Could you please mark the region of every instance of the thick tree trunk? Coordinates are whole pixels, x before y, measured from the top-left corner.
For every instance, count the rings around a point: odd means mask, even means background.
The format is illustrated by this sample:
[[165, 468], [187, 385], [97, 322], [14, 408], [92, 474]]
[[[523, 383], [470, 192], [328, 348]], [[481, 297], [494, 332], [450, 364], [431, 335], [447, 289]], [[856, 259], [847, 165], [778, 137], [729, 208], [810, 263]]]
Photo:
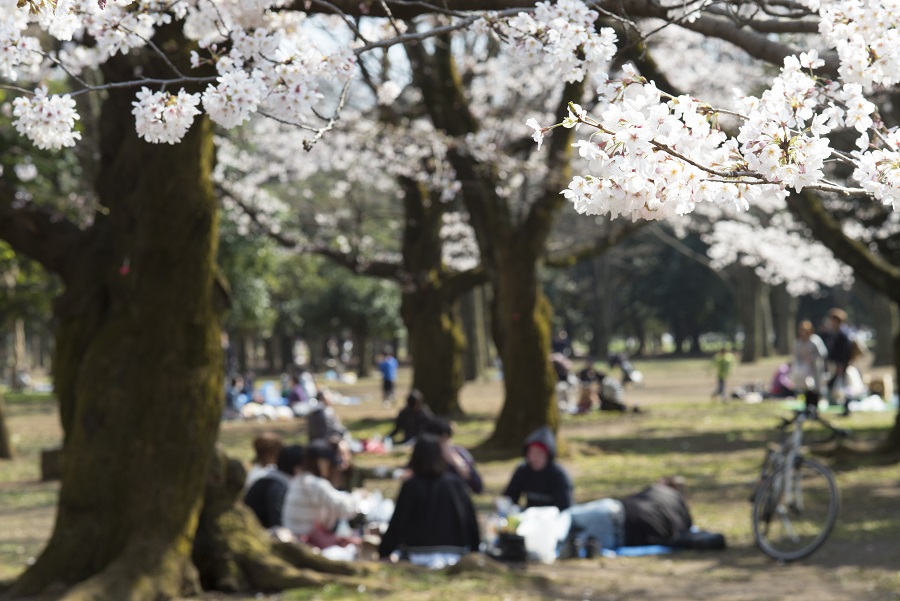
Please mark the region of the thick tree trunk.
[[738, 309], [739, 322], [744, 332], [744, 337], [741, 355], [741, 363], [751, 363], [756, 361], [760, 358], [763, 344], [762, 337], [762, 329], [759, 322], [761, 314], [761, 301], [763, 286], [757, 275], [753, 272], [752, 268], [738, 266], [734, 269], [737, 292], [736, 304]]
[[[209, 178], [213, 158], [212, 127], [201, 117], [179, 145], [150, 145], [137, 139], [131, 114], [133, 91], [110, 90], [102, 112], [101, 170], [97, 193], [109, 212], [98, 215], [81, 248], [72, 256], [64, 297], [57, 305], [58, 328], [54, 375], [64, 431], [64, 458], [57, 516], [52, 537], [39, 558], [12, 587], [16, 598], [63, 587], [66, 600], [155, 601], [198, 591], [198, 579], [189, 556], [223, 404], [223, 365], [215, 291], [217, 227], [217, 205]], [[132, 77], [135, 57], [116, 57], [104, 68], [110, 81]], [[159, 47], [180, 53], [175, 62], [186, 63], [190, 46], [181, 38], [158, 39]], [[141, 63], [147, 78], [159, 71], [152, 60]]]
[[438, 286], [406, 293], [402, 297], [401, 312], [408, 334], [408, 340], [414, 373], [413, 387], [421, 391], [428, 405], [438, 416], [459, 416], [463, 413], [459, 403], [459, 392], [463, 385], [463, 372], [462, 357], [466, 344], [460, 321], [447, 294]]
[[795, 343], [798, 305], [797, 299], [788, 294], [785, 285], [780, 285], [773, 288], [771, 292], [771, 301], [775, 338], [775, 352], [779, 355], [790, 355], [793, 351]]
[[0, 459], [12, 459], [14, 456], [14, 450], [9, 432], [6, 423], [6, 412], [4, 399], [2, 394], [0, 394]]
[[552, 309], [540, 286], [537, 276], [537, 262], [531, 252], [509, 247], [506, 252], [500, 253], [497, 269], [498, 281], [494, 288], [495, 308], [493, 315], [495, 322], [495, 339], [503, 362], [505, 402], [487, 446], [508, 449], [517, 448], [526, 436], [539, 426], [548, 425], [555, 431], [559, 424], [558, 408], [554, 397], [555, 375], [549, 360], [552, 319]]

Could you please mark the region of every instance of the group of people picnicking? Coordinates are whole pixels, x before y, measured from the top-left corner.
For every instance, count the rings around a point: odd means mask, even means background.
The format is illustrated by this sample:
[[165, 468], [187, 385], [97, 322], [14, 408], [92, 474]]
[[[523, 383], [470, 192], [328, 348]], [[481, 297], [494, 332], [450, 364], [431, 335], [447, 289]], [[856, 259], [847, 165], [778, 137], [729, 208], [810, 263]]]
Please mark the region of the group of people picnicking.
[[[853, 403], [871, 393], [860, 372], [859, 361], [866, 353], [865, 344], [848, 328], [846, 312], [839, 308], [831, 308], [827, 313], [818, 331], [810, 320], [803, 320], [798, 324], [796, 340], [791, 362], [778, 365], [767, 388], [759, 392], [760, 398], [803, 398], [807, 406], [818, 407], [821, 400], [831, 405], [840, 407], [845, 415], [850, 413]], [[712, 398], [727, 399], [726, 382], [733, 371], [736, 360], [730, 349], [724, 347], [713, 356], [712, 367], [716, 371], [717, 384]], [[740, 396], [742, 390], [732, 394]]]
[[616, 378], [591, 358], [587, 359], [582, 369], [576, 372], [571, 358], [560, 351], [554, 351], [549, 358], [557, 378], [556, 390], [560, 410], [567, 413], [578, 414], [585, 414], [594, 410], [624, 412], [641, 412], [641, 407], [627, 404], [625, 400], [625, 388], [629, 384], [642, 382], [642, 376], [624, 354], [614, 354], [607, 360], [611, 369], [617, 367], [622, 371], [621, 379]]
[[[309, 413], [309, 442], [305, 445], [285, 444], [275, 432], [261, 433], [254, 441], [255, 459], [247, 477], [244, 502], [258, 517], [261, 525], [283, 540], [288, 538], [323, 549], [326, 556], [350, 560], [367, 537], [377, 535], [377, 556], [394, 561], [401, 559], [434, 568], [455, 564], [465, 553], [476, 552], [495, 542], [484, 539], [470, 494], [483, 492], [483, 482], [470, 452], [452, 443], [453, 428], [449, 422], [430, 413], [420, 392], [413, 390], [389, 435], [412, 448], [408, 462], [393, 475], [403, 481], [394, 503], [379, 494], [352, 488], [353, 456], [343, 444], [350, 436], [338, 419], [316, 422]], [[504, 513], [518, 503], [524, 512], [536, 507], [550, 507], [568, 526], [558, 542], [560, 558], [585, 556], [584, 550], [614, 549], [625, 545], [672, 544], [691, 529], [692, 522], [678, 478], [667, 478], [630, 497], [574, 504], [573, 483], [566, 470], [556, 460], [556, 446], [553, 431], [543, 426], [524, 441], [524, 460], [515, 470], [502, 494]], [[374, 523], [375, 528], [356, 530], [350, 526]]]

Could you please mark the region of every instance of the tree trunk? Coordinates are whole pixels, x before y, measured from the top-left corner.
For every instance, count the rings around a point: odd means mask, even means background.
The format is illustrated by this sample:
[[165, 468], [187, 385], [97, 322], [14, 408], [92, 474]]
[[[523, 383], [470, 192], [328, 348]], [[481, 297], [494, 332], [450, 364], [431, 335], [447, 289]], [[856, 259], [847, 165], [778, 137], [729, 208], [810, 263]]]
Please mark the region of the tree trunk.
[[[889, 452], [895, 452], [900, 451], [900, 410], [898, 410], [894, 424], [882, 446], [882, 450]], [[894, 338], [893, 360], [894, 370], [894, 376], [895, 382], [898, 382], [898, 377], [900, 377], [900, 332]]]
[[20, 391], [24, 389], [24, 383], [22, 378], [20, 378], [20, 373], [27, 371], [26, 347], [25, 322], [23, 318], [18, 318], [13, 321], [12, 342], [12, 347], [9, 378], [9, 386], [12, 391]]
[[459, 392], [463, 385], [463, 371], [462, 358], [466, 343], [460, 321], [445, 291], [439, 286], [404, 293], [402, 297], [401, 312], [408, 334], [408, 340], [414, 374], [412, 386], [422, 392], [427, 403], [435, 414], [449, 417], [463, 415], [459, 402]]
[[[481, 374], [485, 359], [481, 356], [485, 345], [484, 339], [486, 332], [483, 316], [483, 310], [482, 306], [483, 296], [480, 288], [475, 288], [462, 295], [459, 302], [460, 314], [466, 343], [462, 358], [464, 381], [476, 381]], [[412, 334], [409, 339], [412, 345]]]
[[739, 322], [744, 332], [744, 337], [741, 356], [741, 363], [752, 363], [760, 359], [762, 347], [762, 331], [760, 327], [762, 284], [752, 268], [737, 265], [734, 269], [737, 292], [736, 304], [738, 309]]
[[760, 312], [758, 322], [758, 327], [760, 328], [759, 337], [761, 344], [760, 357], [766, 357], [772, 356], [773, 350], [771, 335], [774, 330], [772, 310], [770, 300], [770, 286], [760, 281], [759, 308]]
[[871, 312], [872, 324], [874, 331], [873, 366], [882, 366], [893, 365], [894, 359], [893, 341], [898, 332], [898, 314], [896, 305], [885, 295], [877, 293], [872, 293], [871, 301]]
[[508, 246], [504, 252], [498, 252], [497, 275], [498, 280], [495, 286], [494, 335], [503, 364], [505, 401], [494, 430], [486, 445], [491, 447], [508, 449], [517, 448], [526, 436], [539, 426], [548, 425], [555, 431], [559, 424], [558, 408], [554, 396], [556, 377], [549, 360], [552, 320], [552, 308], [543, 293], [537, 277], [538, 264], [532, 252]]
[[373, 357], [371, 337], [365, 332], [357, 332], [354, 336], [359, 359], [359, 363], [357, 373], [360, 378], [369, 376], [372, 372]]
[[605, 360], [608, 355], [608, 349], [611, 336], [610, 317], [612, 313], [611, 296], [604, 288], [606, 282], [610, 282], [610, 270], [608, 260], [604, 257], [596, 257], [591, 262], [591, 287], [594, 300], [591, 313], [592, 335], [590, 346], [590, 353], [595, 359]]
[[[100, 201], [109, 211], [99, 214], [64, 274], [66, 292], [55, 308], [58, 324], [54, 377], [64, 433], [62, 478], [56, 522], [49, 543], [35, 563], [12, 586], [14, 598], [64, 587], [66, 600], [154, 601], [199, 591], [198, 578], [190, 554], [223, 402], [223, 364], [216, 293], [217, 204], [209, 177], [213, 159], [212, 126], [200, 117], [179, 145], [151, 145], [137, 139], [131, 114], [133, 91], [109, 90], [101, 115], [100, 175], [97, 184]], [[133, 78], [137, 55], [115, 57], [103, 68], [109, 82]], [[160, 32], [156, 41], [178, 63], [185, 67], [191, 46], [181, 37]], [[140, 64], [146, 77], [161, 73], [159, 61], [143, 59]]]
[[6, 411], [4, 399], [2, 394], [0, 394], [0, 459], [12, 459], [14, 456], [14, 450], [9, 432], [6, 423]]
[[775, 338], [775, 352], [779, 355], [790, 355], [793, 351], [795, 344], [798, 304], [797, 299], [788, 294], [786, 286], [780, 285], [773, 288], [771, 292], [771, 301]]

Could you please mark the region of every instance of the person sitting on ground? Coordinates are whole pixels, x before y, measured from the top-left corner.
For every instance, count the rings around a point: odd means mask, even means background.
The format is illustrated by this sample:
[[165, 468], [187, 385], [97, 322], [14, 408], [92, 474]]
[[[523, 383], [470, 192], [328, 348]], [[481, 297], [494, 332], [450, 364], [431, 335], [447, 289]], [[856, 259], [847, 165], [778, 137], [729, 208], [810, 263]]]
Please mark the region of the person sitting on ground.
[[249, 489], [257, 480], [263, 477], [276, 468], [276, 464], [278, 456], [283, 447], [283, 442], [281, 436], [274, 432], [268, 431], [259, 434], [254, 439], [253, 444], [255, 455], [251, 468], [248, 470], [245, 487]]
[[[597, 370], [596, 375], [599, 384], [598, 388], [599, 406], [600, 411], [613, 411], [626, 412], [629, 408], [624, 402], [624, 396], [625, 392], [624, 387], [620, 382], [602, 371]], [[639, 411], [635, 406], [634, 410]]]
[[476, 468], [474, 459], [469, 451], [463, 447], [450, 444], [450, 439], [454, 433], [450, 422], [442, 418], [438, 417], [430, 421], [424, 428], [424, 432], [436, 436], [441, 442], [444, 459], [449, 470], [457, 474], [468, 486], [473, 493], [481, 493], [483, 489], [483, 483], [481, 477]]
[[543, 425], [527, 437], [524, 443], [525, 460], [516, 469], [503, 494], [517, 504], [522, 496], [525, 495], [525, 507], [555, 506], [561, 510], [567, 509], [573, 502], [573, 486], [571, 478], [565, 469], [555, 462], [556, 444], [552, 429]]
[[338, 543], [333, 536], [329, 537], [339, 520], [353, 518], [357, 513], [355, 501], [350, 493], [336, 490], [329, 480], [333, 468], [340, 460], [326, 441], [318, 440], [310, 443], [305, 449], [302, 467], [290, 480], [284, 501], [282, 524], [299, 537], [306, 537], [311, 545], [323, 547]]
[[413, 440], [416, 436], [422, 432], [426, 424], [434, 418], [434, 415], [425, 402], [424, 397], [419, 390], [413, 389], [409, 394], [407, 398], [407, 406], [400, 411], [395, 419], [395, 424], [393, 430], [385, 437], [393, 439], [398, 433], [402, 432], [403, 434], [399, 441], [395, 440], [398, 444], [403, 444]]
[[576, 541], [580, 540], [595, 552], [599, 551], [596, 547], [608, 549], [631, 546], [663, 545], [671, 546], [690, 531], [693, 521], [684, 497], [684, 479], [679, 476], [666, 476], [643, 490], [620, 500], [608, 498], [573, 506], [567, 511], [571, 517], [570, 531], [561, 553], [562, 558], [576, 556], [577, 550], [572, 548]]
[[413, 450], [410, 464], [412, 476], [404, 481], [397, 498], [392, 518], [379, 546], [379, 557], [386, 558], [397, 552], [403, 552], [413, 564], [437, 568], [455, 564], [464, 554], [478, 550], [480, 538], [475, 510], [465, 484], [459, 476], [448, 468], [445, 458], [445, 444], [436, 436], [424, 432], [417, 439]]
[[289, 445], [280, 450], [277, 460], [277, 469], [272, 470], [266, 475], [256, 481], [247, 491], [244, 497], [244, 503], [255, 513], [263, 527], [268, 529], [282, 526], [282, 512], [290, 478], [297, 474], [302, 467], [304, 452], [303, 447], [296, 445]]
[[795, 396], [794, 382], [791, 377], [792, 365], [789, 363], [781, 363], [778, 367], [773, 375], [767, 398], [786, 398]]
[[349, 431], [341, 422], [334, 409], [332, 395], [329, 391], [322, 390], [316, 395], [317, 405], [307, 416], [307, 425], [309, 441], [324, 439], [332, 441], [349, 438]]
[[293, 374], [289, 376], [289, 388], [287, 396], [287, 403], [291, 408], [295, 408], [299, 405], [307, 405], [309, 401], [306, 390], [301, 381], [300, 376]]

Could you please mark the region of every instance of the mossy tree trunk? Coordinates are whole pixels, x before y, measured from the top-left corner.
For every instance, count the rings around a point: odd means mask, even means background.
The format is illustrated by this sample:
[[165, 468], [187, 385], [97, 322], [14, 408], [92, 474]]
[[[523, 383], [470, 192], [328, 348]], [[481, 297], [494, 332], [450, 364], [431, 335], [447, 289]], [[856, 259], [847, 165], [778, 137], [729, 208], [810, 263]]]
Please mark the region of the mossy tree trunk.
[[4, 399], [2, 394], [0, 394], [0, 459], [12, 459], [14, 456], [14, 450], [9, 431], [6, 424], [6, 411]]
[[[200, 118], [179, 145], [150, 145], [136, 138], [131, 110], [134, 91], [110, 91], [102, 109], [98, 194], [106, 210], [67, 253], [62, 272], [66, 292], [55, 308], [58, 325], [54, 375], [64, 433], [62, 478], [56, 522], [48, 546], [12, 587], [13, 596], [26, 596], [57, 588], [67, 591], [63, 598], [119, 601], [164, 599], [199, 591], [190, 553], [223, 404], [223, 367], [215, 292], [217, 228], [217, 205], [209, 178], [213, 157], [212, 130], [208, 120]], [[103, 69], [108, 82], [131, 79], [138, 65], [148, 78], [162, 72], [158, 59], [135, 55], [115, 58]], [[184, 67], [191, 46], [170, 31], [158, 34], [157, 44]]]
[[[435, 127], [451, 137], [461, 141], [449, 144], [448, 157], [462, 185], [461, 196], [476, 234], [483, 266], [489, 278], [494, 296], [491, 314], [491, 329], [503, 364], [505, 401], [494, 430], [486, 446], [515, 449], [529, 432], [539, 425], [558, 426], [558, 413], [553, 393], [555, 378], [549, 361], [552, 309], [541, 289], [537, 275], [554, 219], [565, 202], [559, 191], [566, 187], [571, 177], [573, 129], [555, 129], [547, 145], [548, 175], [534, 187], [525, 210], [497, 193], [503, 178], [494, 164], [481, 161], [466, 150], [463, 139], [479, 130], [479, 123], [470, 109], [462, 81], [451, 53], [449, 39], [442, 39], [430, 53], [420, 44], [410, 44], [405, 48], [412, 64], [415, 83], [422, 92], [424, 105]], [[564, 86], [556, 112], [558, 122], [566, 116], [568, 101], [580, 101], [584, 90], [583, 81]]]

